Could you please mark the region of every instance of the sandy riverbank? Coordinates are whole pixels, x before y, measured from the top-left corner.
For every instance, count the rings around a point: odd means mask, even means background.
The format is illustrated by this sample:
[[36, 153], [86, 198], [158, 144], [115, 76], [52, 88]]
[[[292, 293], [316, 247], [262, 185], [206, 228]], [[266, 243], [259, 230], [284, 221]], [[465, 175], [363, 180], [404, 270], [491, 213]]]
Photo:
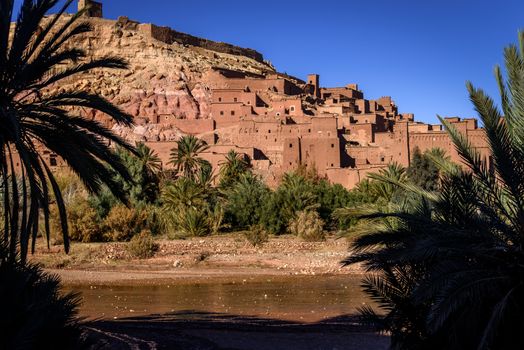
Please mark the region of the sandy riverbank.
[[149, 283], [160, 283], [171, 280], [177, 280], [181, 283], [189, 281], [226, 278], [231, 279], [258, 276], [323, 275], [362, 273], [358, 266], [342, 267], [339, 262], [348, 255], [348, 242], [344, 239], [329, 238], [324, 242], [305, 242], [293, 236], [284, 236], [272, 238], [261, 247], [254, 247], [240, 234], [229, 234], [218, 236], [180, 240], [172, 240], [162, 239], [158, 241], [160, 248], [153, 258], [144, 260], [134, 259], [127, 253], [126, 243], [103, 243], [95, 244], [73, 243], [70, 254], [64, 254], [62, 246], [53, 246], [48, 250], [44, 243], [39, 244], [36, 254], [30, 260], [40, 264], [49, 271], [59, 274], [66, 284], [102, 283], [106, 284]]

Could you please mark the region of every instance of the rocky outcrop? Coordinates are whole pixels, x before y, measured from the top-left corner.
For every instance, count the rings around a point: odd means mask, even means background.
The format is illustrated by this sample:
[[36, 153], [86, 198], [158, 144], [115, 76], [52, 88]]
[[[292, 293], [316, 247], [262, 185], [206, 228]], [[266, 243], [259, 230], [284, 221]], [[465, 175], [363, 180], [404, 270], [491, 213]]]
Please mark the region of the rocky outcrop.
[[[77, 37], [70, 45], [84, 49], [90, 57], [97, 58], [108, 56], [115, 56], [123, 58], [129, 63], [129, 70], [100, 70], [93, 73], [78, 75], [75, 79], [61, 84], [57, 89], [80, 89], [100, 94], [133, 116], [137, 125], [146, 128], [147, 132], [142, 133], [135, 130], [117, 130], [120, 134], [131, 140], [171, 140], [180, 132], [175, 129], [168, 131], [165, 126], [145, 126], [158, 124], [162, 116], [178, 119], [206, 119], [210, 117], [211, 92], [208, 72], [215, 68], [220, 68], [252, 74], [266, 74], [274, 72], [273, 68], [262, 62], [260, 57], [253, 50], [223, 46], [206, 43], [202, 40], [200, 46], [187, 46], [184, 40], [175, 39], [183, 36], [174, 31], [170, 32], [174, 39], [157, 40], [158, 35], [143, 30], [144, 25], [122, 17], [115, 21], [99, 18], [89, 18], [83, 19], [92, 25], [93, 31]], [[98, 119], [112, 127], [109, 120], [98, 112], [86, 110], [82, 113], [88, 117]], [[195, 38], [188, 41], [194, 43]]]

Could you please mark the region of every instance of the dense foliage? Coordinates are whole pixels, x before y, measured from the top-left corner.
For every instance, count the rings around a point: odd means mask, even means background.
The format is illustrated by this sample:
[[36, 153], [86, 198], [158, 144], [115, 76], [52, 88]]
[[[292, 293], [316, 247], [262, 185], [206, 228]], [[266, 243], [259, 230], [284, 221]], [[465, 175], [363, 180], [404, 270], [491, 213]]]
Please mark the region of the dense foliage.
[[10, 1], [0, 1], [0, 126], [0, 179], [3, 192], [3, 218], [4, 236], [7, 241], [9, 256], [13, 261], [19, 257], [24, 262], [31, 244], [33, 248], [39, 227], [40, 214], [44, 214], [45, 230], [49, 238], [49, 205], [52, 192], [58, 209], [65, 250], [69, 250], [66, 208], [55, 177], [45, 162], [40, 149], [44, 147], [65, 161], [72, 171], [76, 173], [88, 190], [95, 193], [100, 191], [103, 184], [118, 198], [125, 201], [126, 195], [112, 179], [111, 172], [118, 173], [123, 179], [130, 179], [128, 171], [122, 162], [108, 147], [108, 141], [132, 151], [132, 147], [101, 124], [78, 115], [79, 109], [91, 109], [101, 111], [118, 123], [129, 126], [132, 118], [100, 96], [82, 91], [71, 91], [55, 88], [62, 81], [97, 68], [112, 69], [126, 68], [126, 63], [120, 59], [112, 57], [88, 58], [84, 51], [74, 46], [66, 49], [64, 44], [91, 30], [90, 24], [78, 22], [82, 12], [60, 22], [61, 16], [72, 1], [66, 1], [53, 19], [43, 19], [46, 13], [58, 4], [58, 0], [24, 1], [22, 5], [11, 36], [11, 24], [14, 2]]
[[383, 182], [415, 195], [418, 199], [405, 206], [389, 207], [390, 211], [361, 209], [358, 217], [366, 224], [368, 234], [360, 237], [352, 244], [356, 254], [346, 259], [345, 264], [363, 262], [370, 272], [375, 273], [364, 281], [365, 290], [384, 310], [385, 316], [376, 315], [370, 308], [363, 313], [383, 329], [392, 333], [391, 349], [523, 349], [524, 341], [521, 335], [524, 330], [524, 185], [524, 69], [524, 33], [519, 33], [520, 49], [512, 45], [505, 49], [507, 80], [503, 78], [500, 68], [495, 69], [501, 95], [501, 112], [496, 106], [495, 102], [481, 90], [468, 83], [470, 98], [482, 121], [490, 149], [491, 159], [483, 157], [459, 131], [442, 119], [449, 135], [464, 163], [464, 167], [453, 167], [441, 162], [439, 168], [441, 172], [439, 192], [430, 192], [423, 187], [382, 178]]
[[10, 261], [8, 252], [0, 247], [0, 307], [2, 311], [0, 315], [0, 349], [12, 350], [35, 349], [54, 349], [63, 350], [83, 349], [80, 338], [79, 320], [77, 318], [80, 299], [76, 294], [61, 294], [59, 277], [50, 275], [37, 266]]

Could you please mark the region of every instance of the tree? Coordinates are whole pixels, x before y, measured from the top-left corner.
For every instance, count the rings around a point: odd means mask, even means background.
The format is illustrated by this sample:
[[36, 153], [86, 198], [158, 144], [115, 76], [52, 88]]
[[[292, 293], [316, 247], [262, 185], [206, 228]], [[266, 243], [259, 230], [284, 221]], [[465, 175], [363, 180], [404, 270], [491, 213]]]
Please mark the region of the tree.
[[429, 191], [436, 191], [438, 188], [439, 175], [440, 173], [437, 164], [432, 159], [432, 157], [438, 157], [445, 158], [444, 151], [437, 148], [422, 153], [417, 146], [414, 151], [412, 159], [406, 173], [409, 179], [415, 184]]
[[371, 191], [377, 199], [381, 199], [387, 203], [391, 202], [395, 195], [398, 194], [398, 188], [395, 183], [404, 183], [407, 181], [406, 170], [404, 167], [397, 163], [391, 163], [386, 168], [379, 170], [379, 174], [370, 174], [369, 178], [374, 181], [371, 182]]
[[[377, 211], [360, 214], [360, 218], [368, 221], [369, 233], [353, 243], [354, 255], [346, 259], [345, 263], [363, 262], [368, 269], [376, 274], [375, 279], [366, 285], [367, 291], [386, 311], [385, 317], [373, 316], [392, 333], [392, 349], [522, 349], [524, 345], [522, 316], [524, 312], [524, 154], [524, 32], [519, 33], [520, 52], [514, 44], [505, 49], [506, 80], [497, 66], [495, 73], [500, 91], [502, 112], [491, 98], [468, 82], [467, 86], [471, 100], [483, 123], [490, 150], [490, 159], [483, 158], [466, 137], [441, 118], [465, 166], [444, 168], [439, 192], [431, 193], [422, 188], [388, 181], [404, 190], [416, 193], [420, 199], [414, 206], [388, 213]], [[394, 298], [399, 285], [403, 286], [402, 298]]]
[[[47, 236], [49, 240], [49, 207], [50, 193], [54, 193], [61, 219], [65, 250], [69, 251], [68, 230], [65, 206], [56, 179], [39, 151], [45, 148], [61, 157], [91, 192], [98, 192], [105, 183], [119, 199], [125, 200], [125, 195], [110, 176], [113, 171], [130, 180], [127, 170], [122, 162], [107, 146], [108, 141], [132, 151], [132, 147], [96, 121], [83, 118], [75, 113], [75, 109], [91, 109], [101, 111], [118, 123], [130, 126], [132, 118], [103, 98], [87, 92], [52, 89], [65, 80], [97, 68], [122, 69], [128, 67], [124, 61], [116, 57], [87, 58], [84, 51], [75, 46], [66, 49], [64, 44], [91, 30], [90, 24], [78, 22], [80, 13], [63, 20], [62, 14], [73, 0], [66, 1], [55, 17], [44, 19], [44, 15], [57, 4], [59, 0], [24, 1], [10, 38], [10, 26], [14, 1], [2, 0], [0, 4], [0, 126], [0, 170], [4, 199], [3, 204], [4, 240], [8, 245], [9, 258], [14, 261], [18, 256], [25, 263], [30, 241], [32, 250], [37, 236], [39, 216], [43, 213]], [[20, 163], [19, 170], [15, 169], [18, 158]]]
[[115, 174], [115, 181], [119, 183], [127, 194], [128, 193], [133, 204], [137, 205], [143, 203], [149, 204], [157, 202], [160, 192], [160, 181], [159, 174], [161, 170], [161, 161], [156, 153], [143, 143], [136, 143], [136, 155], [120, 147], [118, 147], [116, 152], [128, 170], [132, 178], [132, 182], [127, 181], [118, 174]]
[[248, 172], [241, 175], [237, 181], [224, 191], [225, 203], [225, 211], [226, 219], [233, 228], [241, 229], [245, 229], [251, 226], [258, 224], [260, 220], [261, 210], [265, 200], [270, 194], [270, 190], [262, 181], [259, 177]]
[[231, 186], [231, 184], [239, 180], [240, 176], [247, 172], [250, 167], [249, 159], [244, 155], [242, 155], [231, 149], [226, 156], [224, 161], [220, 162], [220, 172], [219, 170], [220, 178], [220, 186], [224, 188]]
[[175, 167], [178, 172], [181, 172], [184, 177], [194, 179], [200, 168], [206, 165], [206, 161], [198, 156], [201, 153], [205, 151], [209, 148], [204, 141], [201, 140], [192, 135], [184, 136], [177, 142], [177, 147], [171, 150], [170, 163]]

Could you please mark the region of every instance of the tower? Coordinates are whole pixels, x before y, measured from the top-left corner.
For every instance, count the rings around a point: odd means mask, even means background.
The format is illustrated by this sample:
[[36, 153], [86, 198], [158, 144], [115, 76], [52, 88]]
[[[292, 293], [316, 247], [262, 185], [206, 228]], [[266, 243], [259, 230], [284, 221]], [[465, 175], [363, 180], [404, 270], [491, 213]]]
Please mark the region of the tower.
[[97, 17], [102, 18], [103, 16], [103, 6], [101, 2], [94, 1], [90, 0], [79, 0], [78, 3], [78, 11], [80, 11], [86, 8], [87, 8], [87, 10], [84, 14], [84, 16], [91, 17]]
[[322, 97], [320, 95], [320, 87], [319, 80], [320, 78], [318, 74], [312, 74], [308, 75], [307, 83], [313, 87], [313, 95], [318, 98]]

